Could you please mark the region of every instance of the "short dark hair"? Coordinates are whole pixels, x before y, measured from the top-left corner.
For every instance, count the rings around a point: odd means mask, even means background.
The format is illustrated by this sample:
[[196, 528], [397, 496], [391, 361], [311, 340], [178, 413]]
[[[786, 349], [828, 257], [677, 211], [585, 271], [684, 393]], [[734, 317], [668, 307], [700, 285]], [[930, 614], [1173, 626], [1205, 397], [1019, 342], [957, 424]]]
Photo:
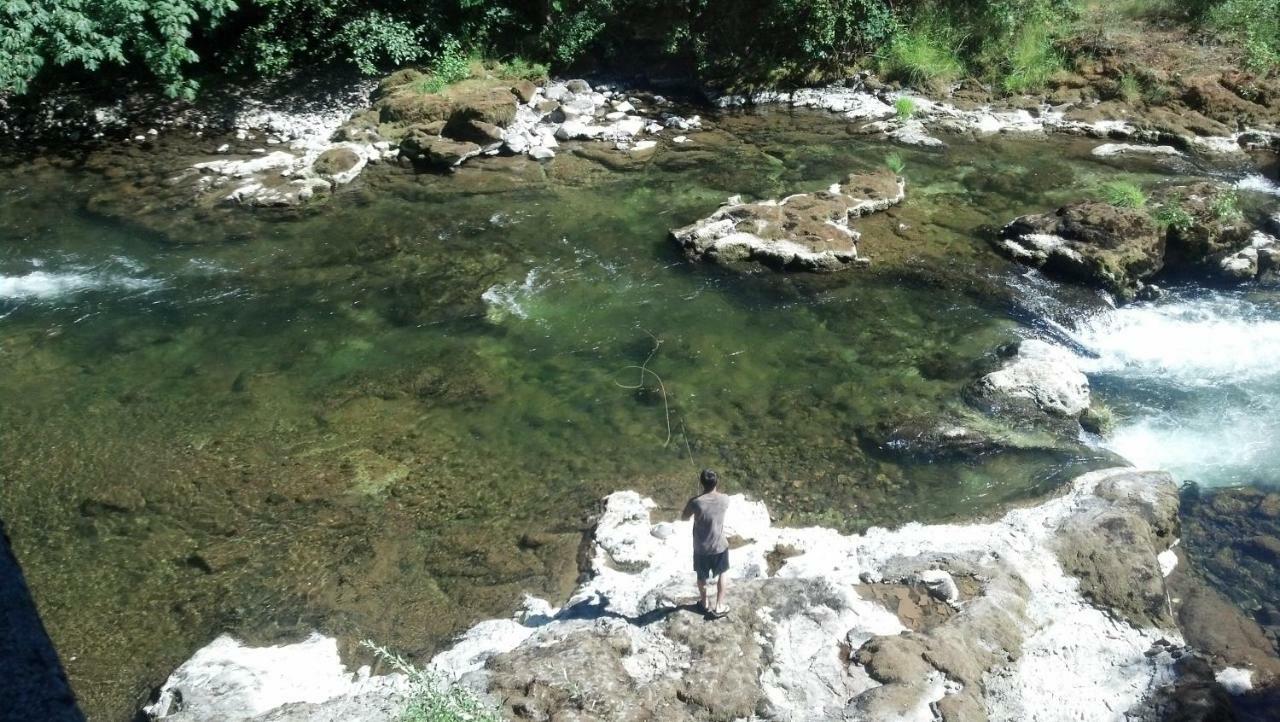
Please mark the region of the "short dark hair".
[[714, 470], [708, 469], [703, 469], [700, 474], [700, 481], [705, 491], [712, 491], [718, 484], [718, 475]]

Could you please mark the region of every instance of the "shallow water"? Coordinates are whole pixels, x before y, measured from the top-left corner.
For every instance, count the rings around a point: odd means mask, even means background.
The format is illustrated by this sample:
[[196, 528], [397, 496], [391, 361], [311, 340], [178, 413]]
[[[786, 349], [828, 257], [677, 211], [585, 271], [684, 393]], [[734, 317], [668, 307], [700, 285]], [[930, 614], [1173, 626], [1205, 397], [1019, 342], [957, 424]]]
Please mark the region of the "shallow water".
[[[447, 179], [376, 168], [322, 209], [286, 216], [141, 204], [125, 181], [80, 169], [23, 165], [0, 175], [0, 509], [84, 706], [95, 719], [126, 719], [149, 688], [219, 630], [265, 639], [318, 627], [350, 641], [368, 637], [422, 655], [474, 620], [509, 612], [523, 592], [561, 596], [577, 577], [575, 554], [597, 497], [623, 487], [653, 494], [671, 512], [690, 491], [696, 468], [714, 465], [733, 486], [765, 499], [780, 521], [846, 527], [991, 513], [1110, 459], [1087, 449], [1012, 452], [969, 460], [888, 457], [866, 441], [868, 427], [960, 408], [960, 392], [998, 345], [1024, 333], [1027, 307], [1046, 313], [1077, 294], [1049, 283], [1027, 290], [1022, 274], [989, 250], [983, 228], [1078, 197], [1104, 178], [1179, 179], [1202, 172], [1187, 166], [1120, 167], [1088, 156], [1093, 142], [1065, 138], [957, 140], [945, 152], [899, 149], [848, 134], [837, 117], [773, 113], [724, 118], [694, 151], [659, 154], [651, 164], [612, 169], [565, 153], [547, 170], [523, 161], [486, 161]], [[709, 213], [729, 194], [772, 196], [824, 187], [844, 174], [876, 168], [891, 149], [903, 153], [909, 181], [907, 204], [862, 225], [873, 269], [829, 278], [737, 276], [683, 262], [665, 232]], [[1095, 370], [1103, 397], [1144, 424], [1144, 379], [1129, 375], [1135, 353], [1118, 344]], [[1128, 454], [1131, 423], [1110, 444]], [[1204, 403], [1189, 396], [1180, 424]]]

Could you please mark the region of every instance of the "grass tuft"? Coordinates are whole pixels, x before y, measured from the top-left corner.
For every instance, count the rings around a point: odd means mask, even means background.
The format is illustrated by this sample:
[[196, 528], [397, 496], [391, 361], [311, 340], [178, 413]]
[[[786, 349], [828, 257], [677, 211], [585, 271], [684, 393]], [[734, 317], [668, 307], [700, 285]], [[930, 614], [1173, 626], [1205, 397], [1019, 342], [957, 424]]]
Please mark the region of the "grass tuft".
[[1243, 214], [1240, 208], [1238, 194], [1233, 190], [1224, 190], [1215, 195], [1210, 201], [1209, 208], [1220, 221], [1234, 221], [1243, 218]]
[[918, 86], [949, 84], [961, 78], [965, 72], [965, 66], [960, 56], [959, 49], [961, 44], [948, 24], [940, 18], [924, 18], [915, 25], [898, 31], [881, 60], [881, 72], [889, 77], [899, 79]]
[[1099, 186], [1099, 193], [1102, 199], [1109, 204], [1121, 208], [1141, 209], [1146, 207], [1148, 200], [1146, 194], [1135, 183], [1124, 181], [1109, 181]]
[[1025, 29], [1007, 49], [1000, 64], [1002, 73], [1001, 84], [1005, 91], [1011, 93], [1025, 93], [1040, 90], [1046, 87], [1053, 75], [1065, 67], [1063, 55], [1054, 47], [1054, 36], [1046, 23], [1035, 23]]
[[917, 106], [915, 101], [909, 97], [903, 96], [895, 100], [894, 104], [894, 108], [897, 119], [904, 122], [914, 117], [917, 111]]

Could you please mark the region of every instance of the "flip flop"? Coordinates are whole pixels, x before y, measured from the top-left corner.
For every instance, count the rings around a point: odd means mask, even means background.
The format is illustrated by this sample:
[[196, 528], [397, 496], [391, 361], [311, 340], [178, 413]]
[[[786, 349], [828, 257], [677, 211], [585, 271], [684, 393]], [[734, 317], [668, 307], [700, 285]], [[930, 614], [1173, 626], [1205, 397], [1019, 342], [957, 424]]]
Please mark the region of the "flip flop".
[[711, 616], [717, 619], [726, 617], [730, 613], [731, 609], [728, 605], [721, 608], [717, 608], [715, 611], [711, 612]]

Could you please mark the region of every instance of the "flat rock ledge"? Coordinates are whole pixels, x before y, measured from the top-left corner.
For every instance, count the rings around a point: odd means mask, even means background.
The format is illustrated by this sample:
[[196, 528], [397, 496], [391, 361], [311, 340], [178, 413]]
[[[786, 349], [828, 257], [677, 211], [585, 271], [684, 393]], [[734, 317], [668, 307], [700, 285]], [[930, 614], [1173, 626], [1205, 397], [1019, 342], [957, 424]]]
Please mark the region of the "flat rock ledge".
[[[542, 720], [1014, 720], [1027, 721], [1143, 719], [1153, 697], [1173, 681], [1178, 634], [1169, 618], [1165, 577], [1169, 572], [1178, 503], [1176, 484], [1167, 473], [1115, 468], [1078, 476], [1062, 495], [1033, 507], [1017, 509], [990, 523], [907, 526], [847, 536], [826, 528], [774, 528], [764, 505], [735, 495], [725, 525], [731, 541], [731, 614], [714, 621], [695, 611], [688, 522], [653, 522], [654, 501], [623, 491], [606, 497], [593, 542], [590, 576], [561, 609], [529, 597], [515, 618], [480, 622], [429, 664], [435, 674], [486, 695], [508, 718]], [[404, 677], [346, 673], [330, 641], [315, 636], [303, 644], [252, 650], [223, 637], [175, 671], [148, 712], [154, 720], [390, 720], [407, 687]]]
[[851, 175], [842, 183], [834, 184], [824, 191], [791, 195], [782, 199], [745, 203], [737, 196], [732, 197], [712, 215], [687, 226], [673, 230], [671, 234], [690, 260], [711, 262], [741, 270], [752, 270], [764, 267], [782, 271], [832, 272], [858, 265], [867, 265], [871, 261], [858, 255], [857, 244], [861, 234], [850, 225], [856, 218], [887, 209], [905, 199], [905, 180], [887, 171], [876, 173]]

